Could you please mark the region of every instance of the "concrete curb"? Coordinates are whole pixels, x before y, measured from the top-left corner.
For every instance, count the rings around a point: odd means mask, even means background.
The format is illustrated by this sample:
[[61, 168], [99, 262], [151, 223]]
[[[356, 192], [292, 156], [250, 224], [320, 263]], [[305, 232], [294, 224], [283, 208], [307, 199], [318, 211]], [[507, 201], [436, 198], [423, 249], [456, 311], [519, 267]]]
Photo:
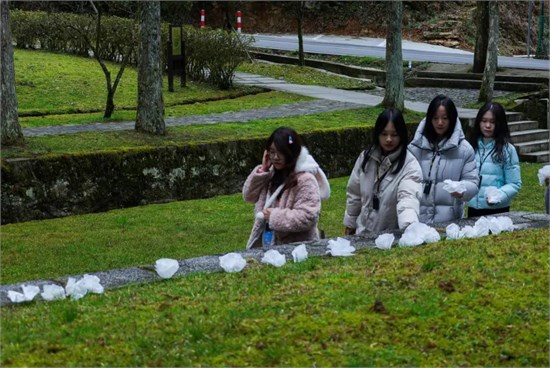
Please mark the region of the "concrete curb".
[[[106, 291], [131, 285], [163, 280], [156, 273], [153, 265], [140, 266], [96, 272], [86, 273], [99, 277], [101, 283]], [[178, 260], [180, 268], [173, 277], [183, 277], [196, 272], [223, 272], [219, 264], [219, 254]], [[525, 212], [511, 212], [496, 216], [509, 216], [518, 230], [523, 230], [541, 228], [547, 228], [550, 220], [550, 215]], [[20, 292], [22, 284], [39, 286], [42, 290], [43, 285], [50, 284], [65, 285], [69, 277], [80, 279], [84, 274], [65, 276], [48, 280], [42, 279], [3, 285], [0, 285], [0, 306], [5, 306], [13, 304], [7, 295], [9, 290]], [[352, 236], [346, 237], [356, 249], [374, 247], [378, 233], [374, 233], [363, 236]], [[305, 242], [310, 257], [319, 257], [326, 256], [327, 247], [329, 239], [324, 239], [317, 241]], [[238, 252], [246, 259], [254, 259], [259, 262], [264, 254], [264, 249], [254, 249]], [[272, 247], [286, 256], [288, 262], [292, 262], [291, 252], [299, 243]], [[462, 227], [466, 225], [473, 225], [478, 218], [464, 219], [454, 222]], [[444, 236], [445, 228], [449, 223], [437, 224], [433, 226]], [[395, 245], [403, 232], [399, 230], [383, 232], [395, 234], [396, 239]], [[35, 298], [36, 301], [43, 301], [39, 293]]]
[[[479, 89], [480, 87], [483, 74], [479, 73], [451, 73], [418, 71], [414, 77], [405, 78], [405, 85], [408, 87], [438, 87], [445, 85], [451, 88], [464, 89]], [[372, 79], [378, 86], [385, 86], [385, 80], [386, 72], [378, 69], [352, 66], [340, 63], [333, 62], [314, 59], [304, 59], [305, 65], [314, 68], [322, 69], [330, 72], [356, 78]], [[549, 82], [549, 78], [521, 76], [513, 76], [497, 74], [495, 78], [495, 89], [505, 91], [525, 92], [538, 91], [547, 87]], [[279, 63], [284, 63], [294, 65], [298, 65], [299, 61], [297, 57], [293, 57], [259, 52], [250, 52], [257, 59]]]

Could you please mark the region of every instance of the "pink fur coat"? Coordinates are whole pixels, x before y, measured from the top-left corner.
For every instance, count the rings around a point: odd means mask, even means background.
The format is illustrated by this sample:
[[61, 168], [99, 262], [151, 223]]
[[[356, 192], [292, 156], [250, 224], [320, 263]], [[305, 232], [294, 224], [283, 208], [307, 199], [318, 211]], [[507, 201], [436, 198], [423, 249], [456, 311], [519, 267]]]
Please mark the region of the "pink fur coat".
[[[282, 244], [319, 239], [317, 225], [321, 207], [321, 200], [330, 197], [330, 186], [324, 173], [304, 146], [303, 146], [295, 168], [297, 182], [294, 187], [284, 190], [279, 200], [275, 200], [269, 207], [273, 209], [270, 215], [269, 223], [275, 234], [275, 244]], [[265, 204], [271, 193], [268, 193], [268, 184], [274, 173], [272, 168], [269, 172], [257, 173], [260, 166], [256, 166], [246, 180], [243, 187], [243, 196], [244, 200], [255, 204], [255, 214], [261, 212], [264, 208]], [[261, 238], [265, 225], [265, 220], [255, 216], [255, 221], [247, 245], [247, 249], [262, 246]]]

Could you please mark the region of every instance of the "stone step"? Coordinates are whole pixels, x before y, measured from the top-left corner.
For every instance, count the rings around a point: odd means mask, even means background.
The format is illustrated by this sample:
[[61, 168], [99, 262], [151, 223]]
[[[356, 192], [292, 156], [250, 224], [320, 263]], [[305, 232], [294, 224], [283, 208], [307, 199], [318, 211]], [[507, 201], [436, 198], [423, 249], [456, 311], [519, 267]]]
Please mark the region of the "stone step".
[[538, 129], [539, 125], [540, 124], [536, 121], [510, 121], [509, 120], [508, 125], [510, 132], [523, 131], [527, 130]]
[[[417, 71], [417, 77], [422, 78], [430, 78], [451, 79], [474, 80], [481, 81], [483, 77], [483, 73], [447, 73], [439, 72], [421, 71]], [[548, 77], [515, 76], [513, 75], [501, 75], [497, 74], [495, 77], [495, 81], [501, 82], [506, 81], [512, 82], [531, 83], [539, 84], [548, 85], [549, 81]]]
[[[509, 124], [516, 122], [520, 122], [523, 118], [523, 114], [519, 112], [512, 112], [507, 111], [506, 114], [507, 121]], [[459, 115], [460, 120], [465, 124], [470, 127], [473, 127], [475, 122], [475, 115], [474, 117], [470, 117], [462, 116]], [[537, 124], [533, 127], [535, 128], [539, 127], [538, 126], [538, 122], [534, 122]]]
[[520, 159], [520, 161], [538, 163], [549, 163], [550, 161], [550, 150], [545, 150], [547, 151], [539, 151], [522, 154], [519, 155]]
[[511, 135], [511, 139], [514, 144], [519, 143], [539, 140], [545, 137], [548, 143], [548, 137], [549, 131], [544, 129], [533, 129], [528, 131], [512, 132]]
[[550, 145], [548, 139], [541, 139], [533, 141], [518, 143], [514, 143], [514, 145], [518, 151], [519, 154], [523, 154], [540, 151], [548, 150]]
[[508, 123], [517, 122], [522, 121], [523, 117], [523, 115], [521, 112], [507, 111], [506, 114], [506, 118]]
[[[446, 88], [469, 89], [480, 89], [481, 85], [481, 80], [462, 79], [424, 78], [416, 77], [414, 78], [409, 78], [405, 80], [405, 86], [410, 87], [441, 87], [443, 84]], [[543, 86], [543, 84], [522, 82], [495, 81], [494, 86], [494, 90], [521, 92], [528, 92], [539, 91]]]

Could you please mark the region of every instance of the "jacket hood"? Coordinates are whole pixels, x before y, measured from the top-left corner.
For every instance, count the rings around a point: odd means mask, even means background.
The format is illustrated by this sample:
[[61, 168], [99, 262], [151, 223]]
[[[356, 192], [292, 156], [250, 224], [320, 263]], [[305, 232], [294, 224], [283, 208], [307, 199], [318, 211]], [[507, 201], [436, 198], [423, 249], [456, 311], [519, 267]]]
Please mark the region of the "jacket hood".
[[306, 147], [302, 146], [301, 151], [297, 160], [295, 168], [295, 173], [304, 172], [308, 172], [314, 175], [319, 185], [320, 191], [320, 195], [321, 199], [326, 199], [330, 197], [330, 185], [325, 174], [322, 170], [318, 164], [310, 154]]
[[[458, 147], [461, 141], [465, 138], [461, 123], [459, 118], [457, 117], [456, 123], [452, 135], [447, 139], [443, 141], [443, 145], [439, 147], [439, 151], [443, 151], [451, 149]], [[411, 141], [411, 145], [417, 146], [419, 148], [429, 150], [433, 150], [427, 138], [423, 134], [424, 129], [426, 124], [426, 117], [420, 123], [415, 133], [413, 140]]]

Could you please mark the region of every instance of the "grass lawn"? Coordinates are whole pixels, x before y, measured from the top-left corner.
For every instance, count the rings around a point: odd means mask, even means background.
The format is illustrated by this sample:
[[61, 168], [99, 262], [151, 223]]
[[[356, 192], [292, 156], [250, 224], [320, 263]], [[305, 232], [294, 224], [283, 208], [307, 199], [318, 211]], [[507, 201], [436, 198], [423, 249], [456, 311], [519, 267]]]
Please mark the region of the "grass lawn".
[[[365, 366], [549, 366], [548, 228], [456, 241], [445, 241], [414, 248], [397, 248], [387, 252], [368, 248], [349, 258], [312, 258], [302, 263], [276, 268], [252, 262], [239, 274], [195, 274], [188, 277], [109, 290], [104, 295], [90, 295], [78, 301], [35, 302], [1, 308], [0, 365], [5, 366]], [[2, 245], [0, 256], [2, 284], [154, 263], [157, 258], [185, 258], [243, 250], [253, 221], [253, 205], [244, 203], [240, 194], [160, 204], [69, 217], [0, 226]], [[94, 133], [26, 139], [25, 147], [2, 148], [2, 158], [42, 155], [74, 154], [161, 145], [182, 144], [266, 136], [276, 127], [287, 124], [302, 133], [315, 130], [372, 125], [381, 109], [373, 108], [253, 122], [170, 128], [166, 137], [151, 137], [132, 132]], [[543, 164], [521, 163], [523, 187], [510, 209], [543, 213], [544, 188], [539, 186], [536, 174]], [[341, 235], [347, 177], [331, 179], [332, 197], [323, 203], [321, 225], [329, 238]], [[419, 121], [422, 114], [408, 113], [406, 121]], [[55, 62], [50, 68], [63, 68]], [[294, 97], [277, 95], [282, 99]]]
[[253, 63], [244, 63], [239, 66], [238, 71], [256, 74], [264, 75], [272, 78], [281, 79], [291, 83], [307, 85], [318, 85], [342, 89], [372, 89], [376, 86], [371, 82], [364, 80], [343, 77], [336, 74], [323, 72], [318, 69], [285, 64], [277, 64], [257, 62]]
[[109, 291], [102, 295], [90, 295], [78, 301], [37, 302], [2, 308], [1, 366], [365, 366], [548, 366], [548, 231], [543, 229], [458, 241], [444, 241], [416, 248], [399, 248], [388, 252], [369, 248], [350, 258], [313, 258], [298, 264], [289, 263], [280, 269], [252, 262], [239, 274], [197, 274], [187, 277]]
[[[46, 52], [15, 49], [14, 56], [16, 75], [16, 87], [21, 127], [30, 127], [67, 124], [78, 124], [102, 121], [131, 121], [135, 119], [135, 109], [137, 101], [137, 70], [133, 67], [127, 67], [115, 94], [115, 112], [110, 119], [103, 119], [106, 95], [105, 79], [100, 67], [94, 59]], [[279, 92], [264, 91], [260, 88], [248, 86], [239, 86], [227, 91], [222, 91], [204, 84], [200, 84], [188, 81], [187, 87], [182, 88], [176, 83], [174, 92], [168, 92], [166, 76], [163, 85], [167, 117], [233, 111], [311, 100], [312, 98]], [[239, 70], [273, 76], [277, 78], [283, 76], [290, 82], [314, 84], [330, 87], [350, 89], [368, 88], [371, 84], [322, 72], [311, 68], [285, 67], [279, 65], [251, 64], [246, 63]], [[114, 79], [120, 65], [112, 63], [107, 63]]]
[[[2, 244], [1, 259], [3, 284], [28, 280], [89, 272], [154, 263], [156, 259], [165, 257], [178, 259], [215, 254], [244, 249], [253, 221], [253, 206], [244, 202], [239, 194], [205, 199], [174, 202], [166, 204], [151, 205], [55, 219], [11, 224], [1, 226]], [[323, 203], [320, 227], [325, 229], [327, 238], [343, 235], [342, 219], [344, 214], [347, 177], [331, 179], [331, 197]], [[542, 165], [523, 163], [521, 167], [524, 184], [517, 198], [512, 201], [511, 209], [535, 212], [544, 212], [544, 189], [538, 185], [536, 174]]]
[[[41, 114], [60, 114], [80, 112], [104, 112], [106, 96], [105, 77], [99, 65], [94, 59], [62, 54], [14, 49], [14, 59], [16, 78], [16, 90], [18, 101], [18, 108], [20, 115]], [[259, 92], [263, 90], [255, 87], [243, 87], [227, 91], [223, 91], [203, 84], [189, 83], [186, 88], [177, 87], [173, 93], [167, 91], [167, 79], [165, 76], [163, 85], [164, 89], [163, 97], [166, 105], [182, 104], [200, 101], [217, 100]], [[135, 109], [137, 102], [137, 68], [127, 66], [118, 87], [115, 96], [115, 104], [117, 109]], [[107, 63], [113, 79], [119, 68], [119, 64]]]

